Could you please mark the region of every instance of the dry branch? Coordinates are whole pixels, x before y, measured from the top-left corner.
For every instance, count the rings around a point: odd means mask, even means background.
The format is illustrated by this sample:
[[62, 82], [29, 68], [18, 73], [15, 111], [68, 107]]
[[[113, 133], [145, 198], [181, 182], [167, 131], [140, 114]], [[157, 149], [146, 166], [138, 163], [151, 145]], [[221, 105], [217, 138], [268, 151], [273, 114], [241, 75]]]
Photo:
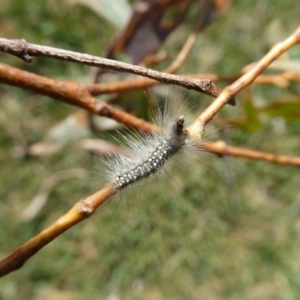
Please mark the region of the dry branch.
[[[137, 77], [139, 78], [134, 78], [129, 80], [107, 83], [97, 83], [87, 86], [88, 89], [91, 94], [96, 95], [107, 93], [115, 93], [133, 90], [137, 89], [148, 88], [154, 85], [163, 83], [158, 81], [150, 78], [141, 78]], [[174, 73], [182, 64], [186, 58], [192, 47], [196, 39], [197, 31], [197, 27], [188, 37], [180, 52], [178, 54], [170, 66], [163, 70], [163, 72], [168, 73]], [[202, 80], [211, 79], [203, 76], [195, 78]], [[192, 78], [192, 76], [189, 77]]]
[[[0, 262], [0, 276], [7, 274], [21, 267], [30, 257], [59, 235], [76, 224], [90, 216], [98, 207], [106, 201], [116, 192], [111, 185], [105, 187], [96, 193], [80, 201], [74, 205], [72, 209], [35, 237], [19, 248]], [[285, 51], [300, 41], [300, 26], [291, 36], [271, 49], [269, 53], [265, 56], [251, 69], [244, 75], [223, 91], [220, 95], [196, 120], [188, 129], [193, 136], [203, 132], [206, 125], [230, 99], [234, 95], [254, 81], [257, 76], [275, 59]], [[227, 154], [265, 160], [284, 164], [299, 165], [299, 157], [291, 163], [293, 159], [282, 156], [270, 156], [270, 154], [262, 154], [256, 151], [252, 151], [244, 149], [237, 151], [237, 149], [215, 144], [215, 152], [219, 151], [219, 154]], [[28, 48], [22, 51], [18, 51], [14, 50], [14, 54], [21, 56], [26, 57], [27, 53], [30, 54]]]
[[[105, 187], [92, 195], [79, 201], [65, 214], [43, 231], [0, 261], [0, 277], [9, 273], [22, 267], [25, 262], [32, 256], [50, 242], [58, 236], [76, 224], [84, 220], [93, 214], [95, 210], [116, 193], [116, 191], [111, 184], [110, 186]], [[292, 157], [281, 155], [277, 155], [246, 149], [228, 146], [222, 141], [211, 143], [202, 143], [198, 146], [210, 152], [220, 155], [226, 155], [246, 158], [270, 162], [282, 165], [287, 165], [300, 167], [300, 157]]]
[[58, 236], [76, 224], [91, 216], [97, 208], [116, 193], [116, 189], [112, 185], [108, 185], [99, 191], [90, 196], [79, 201], [65, 214], [36, 236], [10, 254], [10, 255], [0, 261], [0, 277], [1, 277], [9, 273], [22, 267], [25, 262], [38, 251]]
[[122, 111], [90, 95], [87, 89], [78, 83], [76, 82], [60, 81], [52, 79], [39, 75], [18, 69], [4, 64], [0, 64], [0, 82], [19, 87], [44, 95], [52, 97], [75, 106], [83, 108], [95, 114], [112, 118], [126, 125], [145, 132], [150, 132], [151, 126], [149, 123], [132, 115]]
[[[93, 95], [97, 95], [105, 93], [117, 93], [139, 89], [147, 88], [156, 85], [163, 84], [160, 82], [147, 78], [135, 78], [122, 81], [113, 82], [105, 83], [99, 83], [88, 85], [86, 86], [89, 91]], [[300, 82], [300, 74], [295, 72], [289, 71], [276, 74], [264, 75], [260, 75], [254, 79], [254, 83], [263, 84], [269, 84], [274, 85], [280, 88], [286, 88], [291, 81], [295, 81]], [[180, 75], [189, 78], [208, 79], [217, 82], [221, 81], [231, 83], [241, 77], [245, 73], [241, 73], [234, 75], [228, 76], [224, 76], [212, 73], [207, 73], [205, 74], [182, 74]]]
[[106, 68], [122, 72], [126, 72], [150, 78], [163, 83], [177, 85], [203, 93], [215, 97], [219, 95], [221, 90], [213, 84], [211, 80], [201, 79], [193, 79], [171, 74], [161, 72], [121, 62], [81, 53], [50, 47], [32, 44], [28, 43], [23, 40], [15, 40], [0, 38], [0, 51], [14, 55], [22, 59], [27, 62], [31, 61], [30, 56], [37, 56], [48, 57], [56, 59], [74, 62], [96, 67]]
[[257, 76], [258, 76], [277, 58], [282, 54], [292, 47], [300, 42], [300, 25], [288, 38], [272, 47], [270, 51], [256, 64], [247, 72], [232, 84], [225, 88], [217, 99], [204, 111], [200, 115], [195, 121], [189, 128], [191, 134], [199, 134], [203, 135], [206, 126], [222, 108], [233, 97], [244, 88], [253, 82]]
[[201, 143], [200, 147], [201, 147], [210, 152], [222, 156], [224, 155], [229, 156], [240, 157], [249, 159], [254, 160], [259, 160], [272, 163], [283, 165], [287, 165], [291, 166], [300, 167], [300, 157], [294, 157], [283, 155], [279, 155], [258, 151], [248, 149], [229, 146], [223, 141], [216, 142], [206, 143]]

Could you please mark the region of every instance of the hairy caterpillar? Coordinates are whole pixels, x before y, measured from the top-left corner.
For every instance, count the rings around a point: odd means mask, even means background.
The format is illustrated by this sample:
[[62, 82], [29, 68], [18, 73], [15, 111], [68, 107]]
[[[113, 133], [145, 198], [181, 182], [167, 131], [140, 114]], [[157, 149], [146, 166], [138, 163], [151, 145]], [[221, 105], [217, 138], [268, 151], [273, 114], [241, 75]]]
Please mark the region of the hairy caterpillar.
[[142, 134], [137, 140], [136, 136], [124, 136], [131, 150], [129, 155], [123, 155], [117, 154], [106, 162], [108, 169], [106, 173], [108, 182], [114, 184], [117, 190], [121, 190], [129, 186], [147, 179], [158, 175], [166, 171], [166, 166], [170, 167], [176, 156], [180, 156], [180, 160], [185, 156], [195, 158], [196, 150], [199, 155], [199, 147], [195, 144], [199, 141], [192, 138], [186, 129], [184, 116], [185, 108], [181, 105], [179, 109], [167, 103], [159, 110], [158, 115], [154, 120], [155, 125], [157, 125], [157, 129], [155, 129], [149, 134]]

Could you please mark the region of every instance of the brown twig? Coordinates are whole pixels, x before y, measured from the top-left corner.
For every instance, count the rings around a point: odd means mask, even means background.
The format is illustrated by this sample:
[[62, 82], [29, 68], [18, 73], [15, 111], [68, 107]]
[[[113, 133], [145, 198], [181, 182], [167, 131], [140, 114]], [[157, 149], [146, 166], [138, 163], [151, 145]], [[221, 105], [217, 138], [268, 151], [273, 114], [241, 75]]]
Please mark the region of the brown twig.
[[155, 80], [147, 78], [141, 78], [135, 79], [136, 78], [133, 79], [115, 82], [103, 83], [98, 83], [86, 86], [89, 92], [93, 95], [98, 95], [106, 93], [116, 93], [129, 91], [139, 89], [147, 88], [161, 83]]
[[[90, 196], [77, 202], [67, 213], [62, 216], [55, 222], [43, 231], [0, 261], [0, 277], [5, 275], [22, 267], [25, 262], [33, 255], [58, 236], [76, 224], [84, 220], [92, 215], [96, 209], [116, 193], [116, 189], [111, 185], [105, 187], [101, 190]], [[212, 143], [200, 143], [199, 147], [203, 148], [208, 151], [220, 155], [226, 155], [266, 161], [278, 164], [300, 167], [300, 157], [291, 157], [283, 155], [278, 155], [241, 148], [227, 146], [223, 141]]]
[[[7, 274], [19, 268], [33, 255], [43, 247], [59, 235], [76, 224], [90, 216], [98, 207], [117, 192], [111, 184], [96, 193], [76, 203], [71, 210], [61, 217], [49, 227], [5, 258], [0, 263], [0, 276]], [[278, 44], [252, 69], [225, 90], [214, 102], [210, 107], [201, 114], [188, 130], [193, 134], [198, 135], [200, 130], [204, 131], [204, 127], [229, 100], [234, 95], [243, 88], [253, 82], [258, 75], [277, 57], [292, 46], [300, 41], [300, 26], [296, 32], [283, 42]], [[289, 158], [285, 156], [280, 156], [243, 149], [237, 150], [237, 148], [231, 147], [219, 143], [219, 145], [215, 143], [211, 150], [219, 154], [224, 154], [265, 160], [283, 164], [295, 165], [300, 166], [299, 158]], [[209, 149], [206, 144], [207, 150]]]
[[[91, 216], [97, 208], [105, 202], [117, 192], [112, 185], [109, 185], [92, 195], [79, 201], [65, 214], [43, 231], [0, 261], [0, 277], [9, 273], [22, 267], [25, 262], [32, 256], [50, 242], [64, 232], [73, 226]], [[226, 155], [265, 161], [283, 165], [287, 165], [300, 167], [300, 157], [292, 157], [281, 155], [276, 155], [247, 149], [228, 146], [222, 141], [211, 143], [200, 143], [199, 147], [216, 154], [221, 155]]]
[[[50, 242], [58, 236], [73, 226], [91, 216], [94, 211], [116, 193], [113, 185], [109, 185], [92, 195], [79, 201], [65, 214], [43, 231], [0, 261], [0, 277], [9, 273], [22, 267], [25, 262], [32, 256]], [[300, 157], [290, 157], [282, 155], [277, 155], [246, 149], [227, 146], [223, 141], [210, 143], [200, 143], [199, 147], [203, 148], [208, 151], [220, 155], [226, 155], [246, 158], [266, 161], [283, 165], [287, 165], [300, 167]]]
[[232, 84], [224, 89], [216, 100], [204, 111], [200, 115], [195, 121], [189, 128], [191, 134], [199, 135], [203, 135], [206, 126], [208, 122], [212, 120], [215, 115], [219, 112], [226, 103], [240, 91], [254, 81], [256, 77], [260, 74], [278, 57], [293, 46], [300, 42], [300, 25], [288, 38], [272, 47], [270, 51], [252, 68]]
[[[86, 86], [89, 91], [92, 95], [97, 95], [105, 93], [116, 93], [128, 91], [150, 87], [154, 85], [158, 85], [163, 83], [147, 78], [139, 78], [137, 79], [130, 79], [122, 81], [105, 83], [99, 83]], [[289, 71], [278, 73], [279, 74], [260, 75], [254, 79], [254, 83], [263, 84], [271, 84], [277, 86], [281, 88], [286, 88], [289, 84], [290, 81], [300, 81], [300, 74], [295, 72]], [[230, 76], [222, 76], [217, 74], [211, 73], [205, 74], [182, 74], [180, 75], [189, 78], [208, 79], [217, 82], [221, 81], [230, 83], [238, 79], [243, 73]]]
[[223, 141], [217, 141], [219, 142], [201, 143], [199, 146], [210, 152], [219, 155], [233, 156], [238, 157], [254, 160], [259, 160], [267, 162], [274, 163], [282, 165], [288, 165], [298, 167], [300, 167], [300, 157], [294, 157], [269, 153], [242, 148], [235, 147], [229, 146]]
[[[98, 83], [91, 85], [87, 87], [90, 93], [94, 95], [98, 95], [104, 93], [114, 93], [127, 91], [149, 87], [158, 84], [163, 83], [149, 78], [133, 78], [135, 79], [126, 80], [121, 82], [103, 83]], [[197, 26], [191, 34], [190, 34], [181, 50], [172, 63], [167, 68], [162, 71], [168, 73], [174, 73], [182, 64], [191, 50], [194, 43], [196, 39], [197, 31]], [[204, 77], [196, 77], [199, 79], [207, 79]]]
[[0, 82], [19, 87], [44, 95], [49, 96], [62, 101], [85, 109], [95, 114], [112, 118], [126, 125], [142, 131], [149, 132], [151, 131], [151, 124], [145, 121], [105, 103], [90, 95], [87, 89], [76, 82], [60, 81], [52, 79], [21, 70], [4, 64], [0, 64]]
[[[186, 41], [182, 48], [176, 57], [171, 64], [171, 65], [164, 69], [163, 72], [168, 73], [173, 73], [182, 65], [192, 48], [195, 42], [197, 36], [198, 30], [198, 26], [196, 26], [192, 32], [191, 32], [186, 40]], [[166, 52], [160, 52], [159, 55], [148, 55], [144, 61], [142, 63], [144, 64], [138, 64], [141, 66], [147, 65], [150, 63], [156, 63], [166, 58]]]
[[290, 71], [286, 71], [278, 74], [262, 75], [257, 77], [255, 81], [255, 82], [263, 84], [272, 84], [277, 86], [281, 88], [287, 88], [291, 80], [292, 81], [296, 81], [300, 82], [300, 74], [295, 72]]
[[164, 50], [162, 50], [157, 53], [152, 54], [148, 54], [138, 65], [144, 67], [146, 67], [150, 65], [151, 64], [157, 64], [162, 61], [166, 59], [167, 55], [167, 52]]
[[187, 56], [190, 52], [195, 42], [197, 36], [198, 28], [197, 26], [190, 34], [187, 39], [184, 45], [181, 50], [173, 61], [163, 72], [168, 73], [174, 73], [182, 64], [185, 60]]
[[58, 236], [76, 224], [91, 216], [97, 208], [116, 193], [116, 189], [112, 185], [108, 185], [101, 190], [88, 197], [81, 200], [74, 205], [69, 211], [40, 233], [39, 234], [17, 249], [7, 257], [0, 261], [0, 277], [1, 277], [9, 273], [22, 267], [25, 262], [32, 256], [42, 248]]
[[0, 38], [0, 51], [14, 55], [28, 62], [30, 56], [40, 56], [79, 63], [92, 66], [112, 69], [121, 72], [126, 72], [150, 78], [163, 83], [177, 85], [216, 97], [219, 95], [221, 90], [210, 81], [212, 80], [201, 79], [203, 80], [187, 78], [180, 76], [161, 72], [125, 63], [100, 57], [80, 53], [56, 48], [38, 45], [27, 43], [23, 40], [15, 40]]
[[[98, 95], [104, 93], [114, 93], [127, 91], [149, 87], [158, 84], [163, 83], [149, 78], [134, 78], [134, 79], [122, 81], [123, 82], [102, 83], [98, 83], [91, 85], [87, 87], [90, 93], [94, 95]], [[189, 36], [186, 41], [184, 45], [179, 53], [169, 67], [163, 70], [163, 72], [168, 73], [174, 73], [182, 64], [186, 58], [192, 47], [196, 39], [197, 32], [195, 29]], [[205, 77], [198, 77], [198, 79], [205, 80]]]

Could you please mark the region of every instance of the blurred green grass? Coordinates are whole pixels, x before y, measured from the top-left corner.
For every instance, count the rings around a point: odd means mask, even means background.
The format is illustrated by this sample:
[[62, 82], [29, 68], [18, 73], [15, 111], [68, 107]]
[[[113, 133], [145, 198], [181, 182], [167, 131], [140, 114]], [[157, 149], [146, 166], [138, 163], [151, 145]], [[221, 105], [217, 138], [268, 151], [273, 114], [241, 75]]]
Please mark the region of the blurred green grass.
[[[107, 299], [113, 295], [125, 299], [297, 299], [300, 292], [299, 222], [300, 208], [298, 169], [259, 162], [208, 156], [200, 179], [190, 174], [176, 182], [176, 197], [169, 191], [149, 191], [144, 199], [133, 198], [117, 199], [102, 207], [91, 218], [68, 231], [46, 247], [26, 263], [23, 268], [0, 280], [0, 299]], [[91, 193], [89, 170], [95, 170], [95, 160], [71, 146], [52, 157], [17, 159], [12, 156], [12, 148], [23, 143], [31, 144], [43, 138], [47, 130], [76, 109], [65, 104], [11, 87], [1, 85], [0, 140], [0, 239], [1, 243], [0, 256], [3, 257], [46, 227], [82, 197]], [[300, 6], [297, 0], [266, 1], [243, 1], [234, 2], [227, 13], [200, 35], [181, 72], [215, 72], [228, 75], [233, 74], [247, 64], [259, 59], [273, 44], [289, 35], [299, 25], [295, 7]], [[4, 0], [0, 10], [0, 35], [12, 38], [24, 38], [30, 42], [54, 46], [98, 55], [102, 55], [115, 30], [93, 12], [82, 6], [70, 6], [59, 1], [30, 1]], [[299, 139], [300, 121], [286, 124], [282, 133], [277, 130], [273, 118], [264, 122], [260, 130], [250, 134], [233, 128], [225, 130], [224, 138], [229, 138], [232, 144], [272, 152], [298, 155], [300, 146]], [[1, 53], [1, 61], [51, 77], [88, 83], [90, 68], [48, 59], [34, 59], [34, 64], [28, 65]], [[47, 176], [75, 168], [88, 170], [84, 178], [64, 181], [57, 185], [39, 217], [28, 223], [20, 223], [20, 216]], [[290, 97], [292, 93], [270, 86], [254, 86], [252, 90], [253, 98], [268, 102], [278, 99], [277, 94]], [[189, 24], [183, 24], [167, 42], [164, 48], [175, 57], [174, 49], [179, 49], [188, 34]], [[226, 108], [221, 114], [224, 118], [238, 116], [244, 112], [239, 104], [236, 108]], [[200, 95], [190, 93], [190, 101], [195, 102]], [[242, 92], [238, 100], [246, 99]], [[203, 100], [203, 108], [208, 102]]]

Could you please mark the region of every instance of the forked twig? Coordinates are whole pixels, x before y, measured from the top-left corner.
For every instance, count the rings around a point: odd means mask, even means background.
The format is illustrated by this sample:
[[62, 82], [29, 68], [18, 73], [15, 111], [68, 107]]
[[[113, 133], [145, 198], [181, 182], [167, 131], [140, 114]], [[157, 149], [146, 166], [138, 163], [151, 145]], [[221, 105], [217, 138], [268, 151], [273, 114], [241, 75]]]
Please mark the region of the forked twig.
[[92, 96], [85, 87], [76, 82], [54, 80], [46, 77], [25, 71], [0, 63], [0, 82], [19, 87], [32, 91], [37, 92], [40, 94], [49, 96], [67, 103], [73, 105], [83, 108], [95, 114], [112, 118], [126, 125], [141, 131], [150, 132], [152, 126], [147, 122], [112, 106]]
[[[28, 259], [56, 237], [74, 225], [87, 218], [102, 204], [117, 192], [112, 185], [103, 187], [103, 189], [88, 197], [81, 200], [72, 207], [68, 212], [39, 234], [20, 247], [0, 262], [0, 276], [7, 274], [21, 267]], [[300, 41], [300, 26], [291, 36], [271, 49], [269, 53], [260, 60], [255, 66], [239, 79], [223, 91], [220, 95], [196, 120], [188, 129], [191, 135], [197, 135], [204, 132], [205, 126], [230, 99], [231, 97], [235, 95], [242, 89], [254, 81], [257, 76], [274, 60], [281, 54]], [[238, 154], [233, 148], [229, 150], [223, 147], [221, 154], [227, 151], [232, 155], [250, 157], [260, 159], [257, 151], [245, 153], [242, 155], [243, 150]], [[265, 154], [264, 157], [260, 156], [261, 159], [279, 163], [291, 164], [283, 156], [275, 158]], [[298, 165], [300, 162], [295, 160], [293, 165]], [[216, 152], [216, 144], [215, 149]]]
[[191, 134], [200, 135], [204, 135], [205, 127], [214, 117], [222, 108], [228, 101], [244, 88], [253, 82], [257, 76], [263, 72], [272, 62], [282, 54], [292, 47], [300, 42], [300, 25], [288, 38], [281, 42], [273, 46], [269, 52], [256, 64], [247, 72], [237, 80], [233, 83], [224, 89], [215, 101], [205, 110], [201, 114], [189, 128]]
[[[100, 206], [116, 193], [116, 189], [110, 184], [92, 195], [77, 202], [70, 210], [51, 225], [17, 249], [5, 258], [0, 261], [0, 277], [9, 273], [22, 267], [25, 262], [32, 256], [50, 242], [64, 232], [76, 224], [84, 220], [93, 214], [98, 207]], [[199, 147], [203, 148], [210, 152], [220, 155], [226, 155], [261, 160], [283, 165], [287, 165], [300, 167], [300, 157], [292, 157], [281, 155], [276, 155], [253, 150], [246, 149], [228, 146], [222, 141], [211, 143], [200, 143]]]
[[[133, 90], [147, 88], [156, 85], [162, 84], [163, 83], [147, 78], [130, 79], [132, 78], [122, 81], [113, 82], [105, 83], [99, 83], [93, 84], [86, 86], [89, 91], [93, 95], [97, 95], [105, 93], [115, 93], [129, 91]], [[300, 74], [295, 72], [290, 71], [286, 71], [278, 74], [260, 75], [255, 78], [254, 82], [261, 84], [271, 84], [281, 88], [285, 88], [289, 85], [290, 81], [295, 81], [300, 82]], [[243, 74], [239, 74], [228, 76], [222, 76], [217, 74], [211, 73], [204, 74], [181, 74], [181, 76], [192, 78], [205, 79], [209, 79], [215, 82], [220, 81], [230, 83], [238, 79]]]
[[[135, 78], [133, 79], [127, 80], [119, 82], [101, 83], [97, 83], [87, 86], [90, 93], [94, 95], [98, 95], [104, 93], [114, 93], [128, 91], [138, 89], [147, 88], [157, 84], [163, 83], [158, 81], [150, 78]], [[197, 32], [195, 29], [188, 37], [180, 52], [178, 54], [170, 66], [163, 70], [164, 73], [174, 73], [182, 64], [186, 58], [188, 54], [192, 48], [196, 39]], [[199, 79], [206, 79], [204, 76]]]

